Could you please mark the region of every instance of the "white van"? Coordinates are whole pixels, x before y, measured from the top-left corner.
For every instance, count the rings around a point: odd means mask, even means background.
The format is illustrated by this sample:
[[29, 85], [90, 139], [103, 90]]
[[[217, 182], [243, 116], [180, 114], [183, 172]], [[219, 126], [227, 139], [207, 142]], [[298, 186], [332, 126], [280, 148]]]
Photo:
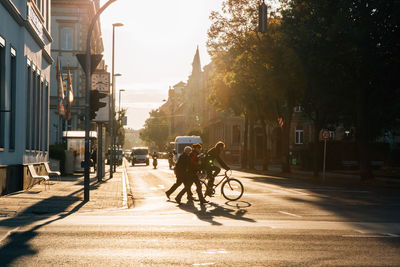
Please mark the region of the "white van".
[[174, 162], [176, 163], [178, 159], [183, 152], [183, 151], [186, 146], [192, 146], [192, 144], [200, 143], [198, 144], [204, 145], [200, 136], [177, 136], [175, 139], [175, 147], [176, 153], [174, 156]]

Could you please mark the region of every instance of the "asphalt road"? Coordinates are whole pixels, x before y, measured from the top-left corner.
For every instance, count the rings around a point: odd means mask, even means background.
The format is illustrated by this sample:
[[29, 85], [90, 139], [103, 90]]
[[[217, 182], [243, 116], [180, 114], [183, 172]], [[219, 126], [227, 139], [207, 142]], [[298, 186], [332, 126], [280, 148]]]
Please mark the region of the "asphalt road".
[[173, 183], [175, 179], [172, 171], [168, 169], [167, 160], [160, 160], [160, 167], [154, 171], [151, 166], [137, 165], [127, 168], [128, 183], [127, 188], [129, 209], [116, 209], [92, 212], [78, 212], [62, 218], [58, 215], [46, 220], [37, 220], [28, 224], [20, 223], [8, 233], [8, 241], [2, 240], [0, 252], [0, 266], [37, 266], [70, 265], [129, 266], [400, 266], [400, 196], [396, 190], [383, 190], [329, 187], [293, 180], [234, 171], [233, 176], [240, 179], [245, 187], [245, 192], [240, 201], [227, 201], [218, 193], [203, 207], [197, 202], [187, 204], [184, 196], [182, 206], [173, 201], [176, 191], [168, 201], [164, 193]]

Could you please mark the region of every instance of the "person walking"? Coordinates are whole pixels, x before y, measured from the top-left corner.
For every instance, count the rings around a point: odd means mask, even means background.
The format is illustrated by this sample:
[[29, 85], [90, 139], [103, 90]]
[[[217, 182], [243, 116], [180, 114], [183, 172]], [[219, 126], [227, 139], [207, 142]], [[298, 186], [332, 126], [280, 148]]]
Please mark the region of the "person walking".
[[95, 172], [97, 169], [97, 151], [96, 147], [94, 147], [90, 156], [90, 158], [91, 158], [94, 170]]
[[[170, 199], [170, 195], [183, 183], [188, 180], [188, 179], [190, 160], [189, 156], [192, 151], [192, 149], [189, 145], [184, 148], [184, 152], [179, 158], [174, 169], [174, 170], [176, 177], [176, 182], [172, 185], [170, 189], [165, 192], [166, 195], [168, 199]], [[191, 190], [188, 191], [186, 191], [188, 199], [189, 200], [193, 200]], [[181, 196], [179, 199], [178, 203], [180, 203]]]
[[230, 170], [229, 166], [222, 160], [220, 156], [222, 152], [225, 148], [225, 144], [221, 141], [220, 141], [216, 143], [214, 147], [207, 151], [205, 160], [206, 160], [205, 164], [206, 168], [207, 176], [209, 178], [207, 186], [208, 187], [205, 194], [207, 196], [211, 196], [212, 194], [212, 188], [214, 184], [215, 177], [218, 175], [221, 170], [222, 169], [215, 165], [215, 161], [219, 163], [225, 170]]
[[204, 204], [209, 202], [204, 199], [203, 193], [202, 195], [201, 185], [200, 181], [197, 175], [197, 173], [200, 169], [200, 161], [198, 157], [199, 154], [202, 148], [201, 144], [193, 144], [192, 147], [192, 151], [189, 156], [190, 160], [188, 176], [188, 178], [185, 183], [185, 181], [184, 180], [185, 188], [181, 190], [175, 199], [179, 205], [181, 199], [184, 194], [184, 193], [189, 192], [193, 183], [196, 185], [196, 192], [197, 192], [200, 203], [200, 204]]

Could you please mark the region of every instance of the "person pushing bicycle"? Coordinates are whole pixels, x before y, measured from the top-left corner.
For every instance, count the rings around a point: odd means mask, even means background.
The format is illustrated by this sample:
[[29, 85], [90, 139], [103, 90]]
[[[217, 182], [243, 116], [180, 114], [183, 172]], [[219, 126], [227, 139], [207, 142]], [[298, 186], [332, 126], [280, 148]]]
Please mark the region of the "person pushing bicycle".
[[225, 148], [225, 146], [224, 142], [220, 141], [216, 143], [214, 147], [208, 150], [205, 157], [205, 164], [204, 164], [206, 172], [207, 172], [207, 176], [209, 179], [206, 192], [205, 195], [208, 196], [212, 196], [212, 192], [211, 188], [213, 187], [215, 178], [219, 173], [222, 169], [220, 168], [213, 163], [218, 162], [220, 166], [226, 170], [226, 171], [230, 170], [230, 167], [222, 160], [220, 156], [222, 152]]

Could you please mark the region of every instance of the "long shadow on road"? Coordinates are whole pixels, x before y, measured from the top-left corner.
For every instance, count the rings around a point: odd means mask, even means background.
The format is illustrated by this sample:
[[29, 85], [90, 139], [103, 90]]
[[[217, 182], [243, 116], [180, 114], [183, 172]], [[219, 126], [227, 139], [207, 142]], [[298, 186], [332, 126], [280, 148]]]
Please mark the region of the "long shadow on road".
[[[188, 204], [183, 204], [179, 205], [179, 208], [185, 211], [190, 212], [196, 215], [198, 219], [209, 223], [216, 226], [222, 226], [223, 224], [217, 221], [216, 218], [227, 218], [235, 220], [239, 220], [253, 223], [257, 222], [253, 219], [244, 216], [248, 211], [244, 208], [227, 208], [222, 206], [215, 203], [209, 202], [208, 204], [209, 208], [204, 205], [200, 205], [200, 210], [196, 207], [192, 201], [186, 203]], [[246, 207], [250, 207], [251, 206], [250, 202]]]
[[[358, 228], [364, 223], [368, 223], [373, 224], [384, 233], [388, 233], [400, 235], [400, 232], [391, 233], [393, 225], [400, 223], [400, 191], [398, 187], [376, 187], [372, 185], [356, 183], [352, 181], [347, 184], [342, 182], [335, 185], [334, 181], [323, 184], [320, 181], [299, 179], [295, 177], [273, 176], [258, 174], [247, 175], [243, 171], [241, 175], [243, 178], [251, 180], [255, 183], [276, 186], [282, 188], [282, 190], [288, 189], [292, 194], [277, 196], [287, 201], [297, 204], [317, 207], [318, 209], [328, 211], [336, 217]], [[398, 245], [400, 239], [396, 238], [398, 240], [391, 240]], [[293, 194], [293, 190], [297, 191], [301, 194]], [[307, 221], [307, 216], [303, 218]], [[366, 228], [365, 230], [371, 230]]]
[[[87, 202], [83, 201], [78, 195], [84, 190], [82, 188], [66, 196], [52, 196], [30, 206], [14, 217], [0, 221], [0, 227], [10, 228], [9, 234], [5, 239], [0, 242], [0, 266], [7, 266], [11, 265], [20, 258], [25, 256], [34, 255], [39, 253], [28, 243], [38, 235], [37, 231], [41, 228], [54, 222], [65, 218], [81, 209]], [[97, 182], [91, 184], [90, 189], [93, 190], [97, 189], [101, 184]], [[73, 207], [70, 211], [66, 212], [66, 210], [72, 207]], [[23, 230], [24, 226], [28, 228], [27, 230]], [[39, 222], [44, 221], [43, 224]]]

